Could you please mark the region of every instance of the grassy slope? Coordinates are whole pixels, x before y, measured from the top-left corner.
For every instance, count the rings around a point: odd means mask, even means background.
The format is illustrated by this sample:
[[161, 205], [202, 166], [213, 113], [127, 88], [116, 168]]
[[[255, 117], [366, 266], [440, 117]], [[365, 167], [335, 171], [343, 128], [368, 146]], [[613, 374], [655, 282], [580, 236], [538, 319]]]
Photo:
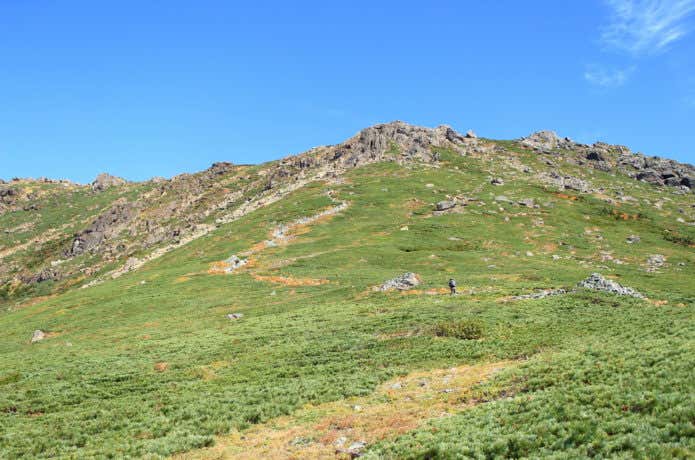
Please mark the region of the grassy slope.
[[[492, 402], [404, 437], [376, 446], [370, 456], [524, 455], [542, 448], [546, 454], [574, 448], [568, 455], [605, 454], [660, 456], [692, 454], [692, 385], [687, 376], [693, 365], [693, 249], [664, 240], [663, 229], [674, 227], [675, 209], [693, 198], [670, 195], [675, 201], [636, 220], [617, 220], [599, 199], [587, 196], [575, 201], [562, 198], [523, 177], [500, 188], [487, 185], [490, 171], [507, 178], [513, 172], [480, 160], [460, 159], [445, 154], [449, 167], [408, 169], [382, 163], [355, 171], [343, 185], [315, 184], [165, 256], [126, 276], [86, 290], [76, 290], [0, 317], [0, 452], [7, 457], [163, 456], [211, 444], [213, 436], [292, 412], [308, 402], [317, 403], [370, 393], [380, 381], [414, 370], [531, 356], [521, 370], [502, 375], [486, 388], [492, 401], [504, 391], [515, 392], [515, 399]], [[230, 276], [208, 275], [210, 265], [265, 239], [273, 224], [312, 214], [332, 204], [323, 193], [330, 188], [351, 205], [345, 212], [297, 237], [292, 244], [262, 251], [251, 270]], [[668, 303], [657, 307], [650, 303], [595, 294], [578, 294], [535, 302], [499, 303], [500, 298], [541, 288], [571, 286], [593, 270], [620, 277], [621, 282]], [[457, 278], [464, 294], [457, 298], [373, 293], [369, 288], [406, 270], [421, 274], [425, 289], [442, 287], [450, 275]], [[428, 331], [435, 323], [473, 317], [485, 324], [485, 337], [477, 342], [435, 337]], [[431, 217], [432, 203], [458, 192], [483, 199], [485, 205], [469, 205], [463, 213]], [[618, 184], [638, 198], [658, 199], [656, 188], [594, 172], [593, 183]], [[254, 279], [252, 274], [331, 280], [320, 286], [287, 286]], [[493, 205], [491, 197], [500, 194], [552, 204], [538, 209]], [[649, 254], [666, 254], [669, 265], [658, 274], [646, 274], [639, 266]], [[34, 346], [27, 344], [31, 331], [40, 327], [54, 336]], [[601, 249], [628, 263], [619, 266], [599, 260]], [[634, 232], [642, 237], [640, 245], [627, 245], [623, 239]], [[245, 313], [243, 319], [232, 323], [223, 315], [233, 311]], [[393, 332], [413, 332], [408, 336], [387, 338]], [[166, 362], [167, 370], [158, 373], [153, 366]], [[625, 203], [620, 212], [634, 211]]]
[[[36, 182], [13, 186], [22, 190], [24, 196], [33, 192], [36, 196], [30, 201], [38, 206], [38, 210], [28, 212], [20, 210], [0, 214], [0, 228], [10, 230], [0, 235], [0, 251], [21, 247], [1, 261], [7, 265], [14, 264], [24, 268], [31, 272], [36, 272], [45, 266], [46, 260], [57, 260], [63, 258], [63, 251], [69, 247], [75, 234], [86, 227], [102, 212], [107, 209], [119, 198], [132, 199], [152, 187], [148, 184], [131, 184], [121, 187], [113, 187], [99, 193], [94, 193], [89, 186], [83, 186]], [[51, 293], [57, 287], [52, 281], [31, 286], [24, 285], [19, 286], [20, 292], [14, 292], [18, 288], [9, 284], [0, 287], [0, 302], [5, 299], [17, 300], [30, 295], [39, 295]], [[65, 262], [65, 266], [78, 266], [91, 256], [85, 254]], [[80, 280], [75, 276], [63, 284], [69, 285]]]

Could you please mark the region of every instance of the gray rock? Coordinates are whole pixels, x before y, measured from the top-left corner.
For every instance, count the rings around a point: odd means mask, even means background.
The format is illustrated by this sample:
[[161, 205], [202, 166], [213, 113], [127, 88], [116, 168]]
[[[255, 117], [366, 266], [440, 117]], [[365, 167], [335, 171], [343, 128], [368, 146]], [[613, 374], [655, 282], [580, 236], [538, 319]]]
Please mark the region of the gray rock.
[[379, 289], [380, 291], [399, 290], [405, 290], [410, 289], [420, 284], [420, 279], [419, 275], [411, 272], [407, 272], [397, 277], [387, 281], [381, 285]]
[[224, 270], [227, 273], [231, 273], [237, 269], [247, 264], [249, 259], [242, 259], [235, 255], [233, 255], [224, 261], [227, 265]]
[[40, 341], [44, 339], [45, 337], [45, 333], [41, 330], [35, 330], [32, 335], [31, 340], [32, 344]]
[[657, 185], [664, 185], [664, 182], [661, 176], [655, 171], [649, 169], [638, 173], [636, 176], [637, 179], [646, 182]]
[[347, 450], [348, 452], [354, 456], [361, 456], [362, 451], [363, 451], [367, 444], [363, 441], [358, 441], [351, 443]]
[[70, 257], [74, 257], [82, 254], [86, 252], [92, 252], [98, 250], [101, 244], [107, 240], [111, 239], [130, 228], [130, 223], [136, 218], [137, 214], [135, 206], [124, 199], [119, 199], [107, 210], [96, 218], [89, 227], [77, 234], [74, 238], [70, 248], [65, 251], [65, 256]]
[[529, 198], [527, 199], [523, 199], [519, 201], [518, 200], [518, 204], [526, 207], [532, 208], [536, 206], [535, 203], [534, 199]]
[[570, 149], [580, 146], [567, 137], [561, 138], [553, 131], [544, 130], [536, 132], [526, 137], [520, 139], [521, 144], [527, 147], [545, 152], [557, 149]]
[[648, 257], [646, 264], [646, 272], [656, 272], [660, 268], [664, 266], [666, 262], [666, 257], [660, 254], [656, 254]]
[[240, 319], [244, 316], [242, 313], [229, 313], [231, 314], [227, 314], [226, 317], [231, 320], [235, 320]]
[[630, 244], [634, 244], [640, 242], [641, 240], [641, 238], [639, 236], [635, 235], [631, 235], [626, 238], [626, 243]]
[[585, 193], [592, 192], [592, 187], [588, 182], [576, 177], [568, 175], [561, 175], [554, 171], [550, 173], [543, 172], [536, 177], [542, 181], [549, 184], [554, 185], [562, 189], [574, 190]]
[[467, 138], [471, 139], [475, 139], [478, 137], [474, 131], [472, 130], [468, 130], [465, 136]]
[[437, 203], [436, 204], [436, 210], [439, 211], [443, 211], [451, 209], [455, 207], [456, 206], [456, 202], [452, 200], [444, 200], [446, 201], [441, 201]]
[[593, 273], [586, 279], [578, 283], [578, 287], [591, 290], [611, 293], [624, 296], [630, 296], [642, 299], [644, 297], [642, 294], [631, 288], [623, 286], [616, 282], [605, 278], [598, 273]]
[[493, 185], [498, 185], [496, 186], [503, 185], [504, 185], [504, 180], [501, 178], [494, 178], [489, 182]]

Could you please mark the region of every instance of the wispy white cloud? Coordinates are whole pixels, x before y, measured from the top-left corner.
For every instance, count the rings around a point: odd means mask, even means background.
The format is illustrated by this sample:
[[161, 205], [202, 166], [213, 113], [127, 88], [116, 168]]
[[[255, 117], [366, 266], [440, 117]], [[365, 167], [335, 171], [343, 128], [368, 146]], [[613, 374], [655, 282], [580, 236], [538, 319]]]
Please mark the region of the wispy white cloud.
[[618, 87], [625, 84], [635, 69], [635, 66], [621, 69], [608, 69], [598, 65], [589, 65], [584, 73], [584, 79], [595, 85], [608, 88], [611, 87]]
[[684, 36], [689, 32], [689, 28], [685, 21], [688, 16], [695, 11], [695, 0], [605, 0], [607, 4], [612, 10], [610, 23], [604, 28], [601, 37], [602, 42], [611, 47], [627, 51], [636, 55], [658, 53], [664, 50], [671, 44]]

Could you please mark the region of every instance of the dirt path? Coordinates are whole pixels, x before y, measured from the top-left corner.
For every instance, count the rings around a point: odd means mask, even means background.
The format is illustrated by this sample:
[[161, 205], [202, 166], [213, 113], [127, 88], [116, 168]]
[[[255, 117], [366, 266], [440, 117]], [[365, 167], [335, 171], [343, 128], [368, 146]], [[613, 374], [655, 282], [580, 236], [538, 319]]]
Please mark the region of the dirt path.
[[290, 416], [282, 417], [253, 427], [246, 431], [218, 437], [213, 447], [194, 451], [174, 456], [178, 460], [205, 459], [319, 459], [349, 458], [355, 453], [381, 440], [391, 438], [415, 429], [430, 420], [449, 416], [477, 404], [472, 397], [472, 388], [478, 383], [489, 378], [499, 370], [517, 365], [513, 360], [491, 363], [419, 372], [391, 380], [379, 386], [375, 392], [365, 397], [357, 397], [316, 406], [306, 406]]

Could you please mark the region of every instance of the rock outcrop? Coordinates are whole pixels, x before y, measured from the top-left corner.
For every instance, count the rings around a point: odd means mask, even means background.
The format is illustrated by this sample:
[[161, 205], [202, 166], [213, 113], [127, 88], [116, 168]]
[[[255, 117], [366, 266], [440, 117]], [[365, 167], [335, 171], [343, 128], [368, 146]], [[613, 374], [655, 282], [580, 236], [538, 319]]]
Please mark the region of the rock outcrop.
[[123, 185], [127, 182], [125, 179], [105, 173], [100, 173], [91, 184], [92, 189], [96, 191], [102, 191], [110, 187], [118, 186]]
[[520, 145], [534, 150], [540, 153], [553, 155], [571, 162], [606, 172], [618, 172], [629, 176], [635, 179], [659, 186], [671, 186], [692, 189], [695, 184], [695, 166], [654, 156], [650, 157], [640, 153], [633, 153], [626, 146], [608, 144], [603, 142], [598, 142], [588, 145], [575, 142], [568, 138], [560, 138], [554, 131], [539, 131], [519, 140]]
[[411, 272], [407, 272], [397, 277], [387, 281], [380, 286], [378, 290], [382, 291], [399, 290], [407, 290], [417, 286], [420, 284], [421, 280], [420, 276], [416, 274]]
[[641, 299], [645, 297], [642, 294], [631, 288], [623, 286], [615, 281], [607, 279], [598, 273], [592, 273], [589, 277], [579, 283], [578, 282], [578, 287], [591, 290], [611, 293], [619, 295], [636, 297]]
[[81, 232], [76, 235], [69, 249], [65, 252], [65, 256], [70, 257], [74, 257], [82, 254], [86, 252], [95, 252], [104, 241], [112, 238], [129, 228], [129, 225], [136, 215], [136, 210], [132, 203], [125, 201], [125, 199], [120, 199], [112, 206], [98, 217], [91, 225]]

